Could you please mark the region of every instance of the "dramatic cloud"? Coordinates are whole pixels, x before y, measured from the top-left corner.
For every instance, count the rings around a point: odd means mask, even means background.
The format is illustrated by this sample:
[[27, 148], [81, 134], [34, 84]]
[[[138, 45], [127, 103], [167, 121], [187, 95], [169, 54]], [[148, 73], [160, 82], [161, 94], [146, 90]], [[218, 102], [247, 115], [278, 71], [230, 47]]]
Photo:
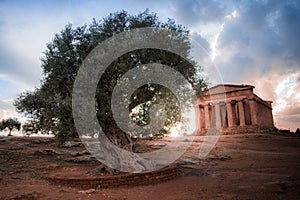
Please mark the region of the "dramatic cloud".
[[[287, 68], [291, 70], [299, 70], [300, 52], [300, 40], [298, 39], [300, 34], [300, 2], [299, 4], [282, 1], [282, 4], [277, 4], [272, 1], [268, 3], [260, 2], [253, 2], [249, 5], [243, 7], [243, 9], [237, 10], [237, 17], [229, 19], [224, 22], [223, 30], [220, 35], [218, 41], [218, 48], [219, 56], [217, 62], [219, 59], [221, 68], [230, 68], [227, 64], [236, 63], [237, 66], [240, 60], [242, 66], [245, 62], [252, 60], [253, 64], [252, 66], [257, 68], [257, 75], [262, 75], [274, 68], [278, 68], [283, 72], [291, 72], [286, 70]], [[239, 74], [244, 76], [248, 69], [246, 66], [243, 71]], [[226, 52], [224, 57], [222, 54]]]
[[[283, 91], [287, 92], [276, 93], [277, 86], [287, 79], [294, 76], [300, 69], [300, 42], [299, 38], [300, 32], [300, 2], [296, 1], [250, 1], [236, 4], [234, 8], [236, 13], [236, 17], [225, 17], [224, 22], [216, 44], [216, 54], [215, 61], [220, 69], [224, 82], [247, 83], [255, 85], [257, 89], [256, 92], [264, 98], [270, 99], [274, 101], [274, 106], [275, 120], [279, 122], [280, 126], [295, 129], [295, 125], [291, 126], [291, 124], [284, 126], [284, 122], [292, 118], [298, 122], [300, 108], [299, 101], [293, 96], [299, 94], [300, 88], [296, 87], [295, 83], [283, 85]], [[292, 91], [293, 95], [288, 96], [287, 91]], [[294, 113], [291, 113], [292, 109]]]
[[207, 39], [201, 36], [201, 34], [194, 32], [192, 32], [191, 35], [191, 39], [193, 40], [203, 48], [209, 53], [211, 52], [211, 49], [210, 44]]
[[300, 120], [300, 73], [297, 73], [293, 74], [288, 77], [278, 85], [275, 91], [278, 95], [276, 107], [274, 109], [276, 118], [278, 119], [278, 126], [292, 128], [290, 129], [295, 130], [297, 128], [299, 128]]
[[188, 26], [194, 26], [199, 24], [206, 24], [212, 22], [220, 22], [227, 13], [226, 6], [222, 1], [210, 0], [212, 1], [200, 0], [201, 1], [193, 0], [179, 0], [174, 4], [175, 16], [184, 24]]

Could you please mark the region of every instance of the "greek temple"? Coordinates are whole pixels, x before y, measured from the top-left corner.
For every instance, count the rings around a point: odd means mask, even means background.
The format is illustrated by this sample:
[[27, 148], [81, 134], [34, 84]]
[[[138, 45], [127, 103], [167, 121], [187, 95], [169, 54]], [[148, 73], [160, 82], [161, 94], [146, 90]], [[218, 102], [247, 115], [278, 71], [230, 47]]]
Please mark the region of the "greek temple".
[[259, 97], [253, 92], [254, 86], [250, 85], [243, 85], [224, 84], [220, 85], [217, 85], [205, 91], [203, 97], [198, 99], [195, 106], [197, 135], [205, 134], [209, 130], [221, 131], [227, 133], [257, 132], [261, 132], [273, 130], [275, 129], [273, 120], [272, 107], [272, 102], [264, 100]]

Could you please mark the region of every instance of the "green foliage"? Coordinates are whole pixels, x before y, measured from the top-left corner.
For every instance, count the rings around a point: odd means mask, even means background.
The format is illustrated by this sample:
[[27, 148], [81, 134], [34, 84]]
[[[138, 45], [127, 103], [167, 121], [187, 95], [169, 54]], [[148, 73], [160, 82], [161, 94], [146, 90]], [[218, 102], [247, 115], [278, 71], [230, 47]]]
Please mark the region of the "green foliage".
[[[32, 132], [52, 133], [57, 137], [59, 141], [63, 141], [70, 137], [77, 137], [72, 115], [72, 90], [77, 71], [85, 58], [97, 44], [118, 33], [142, 27], [154, 27], [167, 28], [176, 31], [176, 35], [172, 36], [172, 39], [180, 40], [183, 44], [180, 48], [184, 55], [189, 56], [190, 44], [187, 38], [189, 31], [181, 25], [176, 25], [174, 21], [169, 19], [167, 22], [160, 22], [156, 14], [151, 13], [147, 10], [137, 15], [131, 15], [124, 11], [114, 13], [103, 19], [98, 21], [94, 19], [91, 24], [74, 28], [69, 23], [60, 33], [56, 34], [51, 42], [47, 44], [47, 48], [42, 59], [43, 78], [41, 87], [32, 92], [23, 92], [15, 101], [15, 105], [18, 111], [24, 113], [29, 119], [28, 123], [24, 125], [25, 130]], [[194, 63], [189, 63], [180, 57], [169, 52], [156, 49], [140, 49], [128, 53], [122, 56], [112, 63], [101, 78], [99, 82], [99, 86], [96, 93], [96, 104], [97, 116], [103, 130], [108, 135], [113, 132], [122, 132], [116, 125], [111, 112], [111, 105], [110, 98], [114, 87], [121, 76], [131, 69], [138, 65], [154, 62], [168, 65], [183, 74], [186, 78], [197, 91], [202, 91], [206, 86], [205, 81], [196, 74], [201, 68]], [[148, 115], [149, 107], [156, 103], [166, 105], [168, 120], [168, 125], [174, 124], [179, 117], [179, 106], [175, 96], [167, 89], [159, 85], [151, 84], [139, 87], [132, 96], [129, 108], [130, 111], [138, 106], [144, 104], [138, 115], [132, 118], [139, 124], [149, 122]]]
[[9, 133], [8, 136], [12, 135], [11, 134], [11, 132], [13, 129], [17, 129], [19, 131], [21, 127], [21, 123], [16, 119], [10, 118], [9, 119], [5, 119], [0, 122], [0, 129], [1, 131], [7, 128], [9, 129]]

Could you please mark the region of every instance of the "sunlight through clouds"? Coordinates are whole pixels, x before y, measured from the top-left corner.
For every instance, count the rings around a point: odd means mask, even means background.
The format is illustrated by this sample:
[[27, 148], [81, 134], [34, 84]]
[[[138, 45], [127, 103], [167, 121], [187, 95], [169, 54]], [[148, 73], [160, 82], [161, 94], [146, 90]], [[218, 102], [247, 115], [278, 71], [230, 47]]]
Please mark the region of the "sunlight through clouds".
[[[223, 23], [222, 23], [220, 27], [220, 31], [216, 34], [215, 39], [212, 43], [212, 53], [211, 58], [214, 62], [214, 60], [217, 54], [218, 46], [218, 42], [220, 35], [223, 31], [224, 30], [224, 26], [226, 22], [225, 22]], [[238, 13], [235, 9], [231, 14], [225, 16], [226, 21], [229, 20], [233, 19], [237, 17], [238, 17]]]
[[275, 91], [279, 97], [280, 98], [287, 98], [291, 96], [294, 92], [294, 88], [295, 88], [298, 75], [298, 73], [290, 75], [287, 79], [286, 79], [280, 83], [278, 85]]
[[291, 75], [283, 81], [278, 84], [275, 91], [278, 96], [278, 98], [276, 101], [276, 105], [274, 108], [274, 113], [277, 113], [283, 110], [287, 105], [287, 100], [291, 95], [295, 93], [294, 89], [297, 84], [297, 81], [298, 73]]

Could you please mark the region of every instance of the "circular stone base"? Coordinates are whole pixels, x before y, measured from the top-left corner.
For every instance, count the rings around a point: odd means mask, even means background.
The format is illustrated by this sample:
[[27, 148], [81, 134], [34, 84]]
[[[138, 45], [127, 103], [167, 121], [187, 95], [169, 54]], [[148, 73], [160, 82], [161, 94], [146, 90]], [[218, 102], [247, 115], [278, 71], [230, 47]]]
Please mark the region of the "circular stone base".
[[58, 185], [65, 185], [69, 186], [83, 189], [96, 188], [109, 188], [123, 186], [135, 186], [158, 183], [169, 180], [175, 178], [178, 174], [178, 170], [176, 165], [171, 165], [162, 169], [155, 171], [143, 173], [124, 174], [116, 175], [108, 175], [96, 177], [88, 177], [80, 178], [70, 177], [72, 178], [53, 176], [46, 176], [45, 179], [51, 183]]

